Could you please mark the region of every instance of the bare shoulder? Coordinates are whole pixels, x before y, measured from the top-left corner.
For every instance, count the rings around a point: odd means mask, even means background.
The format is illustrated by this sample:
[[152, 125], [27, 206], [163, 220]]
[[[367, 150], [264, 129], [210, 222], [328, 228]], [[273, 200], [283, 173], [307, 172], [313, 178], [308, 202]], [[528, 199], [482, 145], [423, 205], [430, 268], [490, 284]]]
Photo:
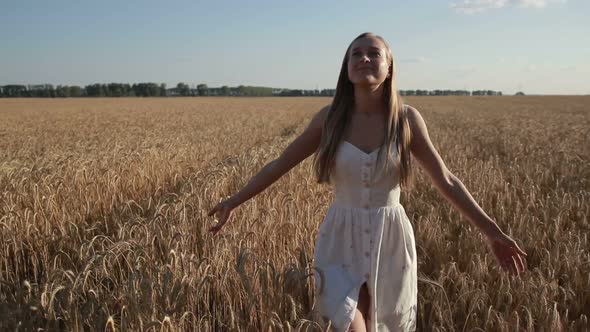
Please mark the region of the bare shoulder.
[[331, 106], [333, 105], [329, 104], [320, 109], [320, 111], [316, 114], [317, 118], [318, 116], [322, 122], [326, 120], [329, 112], [331, 108]]
[[403, 110], [404, 114], [408, 120], [408, 122], [410, 126], [410, 130], [413, 132], [419, 131], [422, 132], [424, 131], [426, 126], [423, 118], [419, 111], [414, 107], [410, 105], [404, 104]]
[[324, 127], [323, 126], [328, 116], [331, 106], [331, 104], [328, 104], [320, 109], [314, 116], [311, 122], [310, 126], [316, 128], [320, 129]]

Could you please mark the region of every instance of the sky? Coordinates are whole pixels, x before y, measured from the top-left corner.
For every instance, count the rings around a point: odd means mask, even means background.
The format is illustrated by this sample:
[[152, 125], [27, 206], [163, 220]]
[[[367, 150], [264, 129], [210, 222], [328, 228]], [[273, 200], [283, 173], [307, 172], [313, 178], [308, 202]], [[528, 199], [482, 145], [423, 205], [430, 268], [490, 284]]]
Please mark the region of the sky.
[[510, 94], [520, 91], [530, 94], [590, 94], [590, 0], [412, 0], [356, 1], [340, 0], [162, 1], [143, 0], [109, 1], [55, 1], [0, 0], [0, 84], [27, 84], [82, 85], [113, 82], [130, 83], [149, 82], [166, 83], [169, 88], [181, 82], [193, 85], [204, 83], [210, 87], [248, 85], [295, 89], [335, 89], [345, 50], [357, 35], [368, 31], [383, 36], [391, 46], [397, 70], [396, 78], [399, 89], [495, 90]]

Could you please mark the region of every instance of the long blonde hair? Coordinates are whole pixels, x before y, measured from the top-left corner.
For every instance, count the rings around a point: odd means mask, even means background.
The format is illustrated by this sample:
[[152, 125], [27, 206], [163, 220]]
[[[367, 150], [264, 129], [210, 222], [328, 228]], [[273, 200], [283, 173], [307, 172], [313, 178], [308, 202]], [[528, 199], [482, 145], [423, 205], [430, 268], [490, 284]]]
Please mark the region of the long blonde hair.
[[[396, 73], [394, 59], [389, 44], [381, 37], [367, 31], [355, 38], [347, 48], [342, 64], [334, 98], [323, 126], [323, 131], [321, 141], [314, 157], [314, 169], [318, 183], [325, 183], [329, 181], [337, 149], [343, 137], [345, 130], [349, 124], [354, 103], [354, 87], [348, 76], [348, 64], [351, 45], [357, 40], [367, 36], [373, 36], [382, 41], [386, 48], [386, 52], [389, 63], [389, 76], [384, 80], [383, 95], [383, 101], [386, 106], [386, 121], [385, 125], [386, 135], [377, 156], [378, 160], [382, 157], [383, 151], [387, 151], [387, 156], [383, 168], [387, 169], [390, 162], [399, 162], [400, 168], [400, 186], [406, 188], [411, 187], [413, 180], [411, 164], [410, 145], [411, 135], [409, 123], [404, 111], [403, 102], [395, 84], [395, 77]], [[394, 160], [391, 148], [394, 143], [397, 148], [396, 160]]]

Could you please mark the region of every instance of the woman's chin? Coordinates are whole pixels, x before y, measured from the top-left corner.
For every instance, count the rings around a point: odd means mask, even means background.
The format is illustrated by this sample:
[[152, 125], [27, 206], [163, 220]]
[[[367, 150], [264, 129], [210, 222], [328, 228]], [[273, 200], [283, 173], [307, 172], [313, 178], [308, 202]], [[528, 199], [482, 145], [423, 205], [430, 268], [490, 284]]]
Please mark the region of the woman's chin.
[[373, 77], [367, 77], [365, 78], [361, 78], [354, 81], [353, 84], [357, 86], [372, 86], [380, 84], [382, 82], [380, 82], [376, 79]]

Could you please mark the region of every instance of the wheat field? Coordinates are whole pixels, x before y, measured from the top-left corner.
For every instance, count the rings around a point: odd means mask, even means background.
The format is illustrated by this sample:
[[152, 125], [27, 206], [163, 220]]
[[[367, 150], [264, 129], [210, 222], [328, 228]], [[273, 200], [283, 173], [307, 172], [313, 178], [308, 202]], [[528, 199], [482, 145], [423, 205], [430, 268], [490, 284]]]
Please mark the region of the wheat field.
[[[315, 183], [309, 157], [266, 190], [237, 208], [230, 223], [214, 238], [207, 230], [213, 222], [206, 212], [222, 198], [239, 191], [258, 170], [271, 161], [305, 128], [314, 113], [331, 100], [327, 98], [84, 98], [75, 99], [0, 99], [0, 330], [5, 331], [297, 331], [325, 331], [329, 325], [314, 311], [313, 248], [316, 232], [332, 199], [332, 187]], [[415, 188], [403, 192], [401, 200], [414, 227], [418, 256], [418, 331], [590, 331], [590, 224], [590, 97], [530, 96], [519, 97], [409, 97], [404, 100], [422, 113], [434, 144], [450, 170], [459, 177], [485, 211], [528, 252], [526, 273], [515, 279], [499, 270], [479, 233], [434, 188], [425, 173], [417, 168]]]

